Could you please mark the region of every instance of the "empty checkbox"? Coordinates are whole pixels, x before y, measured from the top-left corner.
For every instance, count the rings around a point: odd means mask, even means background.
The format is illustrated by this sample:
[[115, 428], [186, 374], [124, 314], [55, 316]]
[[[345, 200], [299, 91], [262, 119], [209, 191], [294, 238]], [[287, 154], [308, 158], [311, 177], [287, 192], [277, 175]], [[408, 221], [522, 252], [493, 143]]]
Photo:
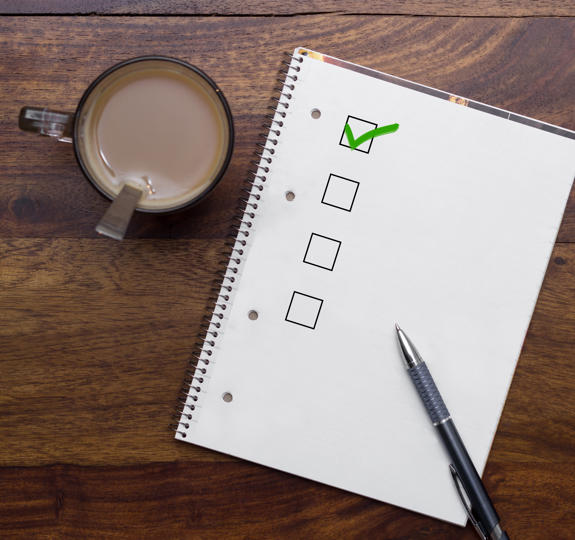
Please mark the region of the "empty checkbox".
[[315, 233], [312, 233], [310, 237], [303, 261], [305, 263], [332, 271], [334, 267], [341, 244], [340, 241]]
[[321, 202], [327, 205], [342, 209], [350, 212], [353, 206], [359, 185], [359, 182], [339, 176], [334, 174], [330, 174]]
[[[365, 133], [377, 128], [378, 124], [349, 115], [347, 118], [346, 122], [350, 127], [355, 139], [357, 139]], [[374, 138], [371, 138], [355, 148], [353, 149], [365, 153], [369, 153]], [[348, 138], [345, 132], [345, 124], [344, 126], [344, 130], [340, 139], [340, 145], [350, 149]]]
[[315, 329], [319, 315], [323, 302], [323, 300], [300, 292], [294, 291], [288, 309], [285, 320], [292, 323], [312, 329]]

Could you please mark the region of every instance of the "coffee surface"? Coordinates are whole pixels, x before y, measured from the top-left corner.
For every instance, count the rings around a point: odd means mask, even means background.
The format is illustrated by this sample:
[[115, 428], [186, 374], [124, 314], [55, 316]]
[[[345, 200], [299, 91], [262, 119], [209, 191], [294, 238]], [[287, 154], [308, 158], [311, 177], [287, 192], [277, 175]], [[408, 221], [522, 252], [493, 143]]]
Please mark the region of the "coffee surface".
[[151, 207], [176, 206], [201, 194], [212, 181], [220, 166], [227, 142], [226, 125], [223, 111], [211, 89], [193, 73], [189, 76], [169, 69], [141, 69], [116, 78], [95, 99], [87, 121], [83, 148], [93, 172], [106, 191], [116, 194], [127, 181], [145, 190], [146, 197], [141, 205]]

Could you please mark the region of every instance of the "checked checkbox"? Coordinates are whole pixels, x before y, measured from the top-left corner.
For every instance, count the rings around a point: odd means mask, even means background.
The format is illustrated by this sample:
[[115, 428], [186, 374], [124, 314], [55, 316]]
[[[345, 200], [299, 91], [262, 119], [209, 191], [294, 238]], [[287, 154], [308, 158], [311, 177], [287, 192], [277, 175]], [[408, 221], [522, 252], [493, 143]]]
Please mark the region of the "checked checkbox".
[[[377, 123], [371, 122], [349, 115], [348, 115], [346, 123], [351, 129], [354, 135], [361, 134], [377, 128]], [[369, 139], [353, 149], [365, 153], [369, 153], [374, 138]], [[351, 148], [344, 126], [344, 130], [342, 133], [339, 144], [347, 148]]]
[[369, 153], [374, 138], [384, 135], [394, 133], [400, 128], [398, 123], [389, 124], [379, 127], [374, 123], [351, 116], [348, 116], [344, 127], [344, 131], [340, 140], [340, 145], [354, 150], [358, 150], [364, 153]]

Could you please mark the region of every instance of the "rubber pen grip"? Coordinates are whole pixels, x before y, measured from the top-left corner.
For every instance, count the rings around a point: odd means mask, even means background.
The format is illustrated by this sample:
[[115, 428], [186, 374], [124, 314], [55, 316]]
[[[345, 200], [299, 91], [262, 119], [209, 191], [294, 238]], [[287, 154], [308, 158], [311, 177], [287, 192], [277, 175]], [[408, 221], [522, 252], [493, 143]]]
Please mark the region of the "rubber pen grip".
[[417, 390], [421, 397], [433, 424], [436, 425], [449, 418], [450, 414], [440, 394], [428, 369], [424, 361], [408, 370], [409, 374], [413, 381]]

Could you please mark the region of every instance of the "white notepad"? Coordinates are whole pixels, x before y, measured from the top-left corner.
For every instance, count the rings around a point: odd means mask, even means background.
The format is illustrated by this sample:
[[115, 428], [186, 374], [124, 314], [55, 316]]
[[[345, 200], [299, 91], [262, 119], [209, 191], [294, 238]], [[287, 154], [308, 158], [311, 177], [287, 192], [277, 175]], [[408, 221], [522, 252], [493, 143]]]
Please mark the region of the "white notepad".
[[[197, 362], [200, 368], [186, 393], [176, 438], [462, 525], [467, 521], [448, 469], [449, 460], [404, 367], [396, 344], [395, 321], [405, 328], [429, 366], [478, 471], [483, 471], [552, 249], [575, 172], [575, 133], [303, 49], [297, 48], [285, 68], [287, 76], [258, 167], [229, 265]], [[375, 127], [398, 123], [399, 129], [351, 149], [344, 128], [348, 122], [355, 138]]]

